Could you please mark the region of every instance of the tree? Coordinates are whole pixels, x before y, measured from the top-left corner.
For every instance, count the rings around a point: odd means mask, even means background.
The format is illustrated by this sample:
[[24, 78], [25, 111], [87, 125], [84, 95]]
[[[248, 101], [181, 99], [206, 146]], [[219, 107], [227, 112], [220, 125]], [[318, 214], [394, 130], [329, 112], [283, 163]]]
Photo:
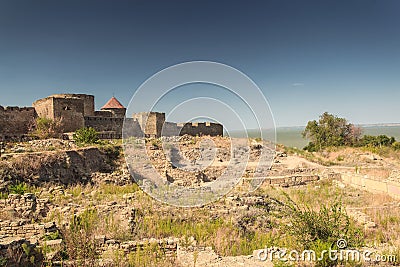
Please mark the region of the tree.
[[302, 134], [304, 138], [310, 139], [310, 143], [305, 147], [306, 150], [313, 151], [319, 151], [326, 147], [333, 146], [341, 146], [348, 145], [350, 146], [355, 144], [359, 141], [361, 134], [361, 129], [358, 127], [356, 127], [352, 124], [348, 123], [346, 119], [335, 116], [326, 112], [320, 116], [319, 121], [313, 120], [314, 121], [309, 121], [305, 129]]

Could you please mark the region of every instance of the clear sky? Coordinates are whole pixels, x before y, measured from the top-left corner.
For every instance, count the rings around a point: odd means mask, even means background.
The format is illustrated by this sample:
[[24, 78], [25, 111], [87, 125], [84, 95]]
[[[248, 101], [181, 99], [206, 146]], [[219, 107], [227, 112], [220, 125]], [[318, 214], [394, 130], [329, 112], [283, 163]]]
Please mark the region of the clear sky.
[[259, 85], [269, 102], [274, 115], [277, 126], [289, 126], [304, 125], [325, 111], [344, 117], [354, 123], [400, 122], [400, 0], [382, 0], [288, 1], [284, 0], [268, 1], [173, 1], [167, 0], [157, 1], [49, 0], [0, 0], [0, 106], [30, 106], [34, 100], [56, 93], [87, 93], [96, 95], [96, 105], [99, 109], [113, 94], [126, 106], [135, 90], [151, 75], [171, 65], [191, 60], [209, 60], [228, 64], [244, 72]]

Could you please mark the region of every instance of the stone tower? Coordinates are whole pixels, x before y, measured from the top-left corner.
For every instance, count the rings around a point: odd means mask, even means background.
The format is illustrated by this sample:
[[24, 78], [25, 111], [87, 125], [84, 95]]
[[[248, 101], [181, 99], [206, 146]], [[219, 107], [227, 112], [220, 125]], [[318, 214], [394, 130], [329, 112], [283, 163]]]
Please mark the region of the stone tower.
[[137, 120], [146, 138], [147, 137], [157, 137], [155, 138], [161, 137], [162, 131], [163, 126], [165, 122], [165, 113], [155, 112], [141, 112], [139, 113], [135, 113], [132, 115], [133, 119]]
[[80, 128], [84, 127], [84, 116], [94, 116], [94, 95], [78, 94], [57, 94], [35, 101], [33, 105], [39, 117], [43, 117], [48, 118], [54, 120], [61, 120], [65, 132], [72, 132]]

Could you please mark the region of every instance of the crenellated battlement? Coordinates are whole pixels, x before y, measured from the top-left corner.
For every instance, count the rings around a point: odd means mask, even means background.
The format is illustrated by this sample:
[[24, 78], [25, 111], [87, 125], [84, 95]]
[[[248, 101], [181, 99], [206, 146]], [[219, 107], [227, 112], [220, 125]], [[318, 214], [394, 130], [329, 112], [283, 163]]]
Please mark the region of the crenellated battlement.
[[181, 135], [182, 135], [186, 134], [195, 136], [198, 135], [223, 136], [223, 127], [222, 125], [218, 123], [206, 122], [189, 122], [187, 123], [179, 123], [177, 127], [181, 127], [180, 134]]
[[213, 127], [220, 126], [221, 124], [209, 122], [189, 122], [185, 123], [177, 123], [177, 126], [182, 127], [186, 126], [187, 127]]
[[28, 111], [34, 111], [36, 110], [32, 107], [24, 107], [12, 106], [8, 106], [4, 107], [0, 105], [0, 111], [6, 112], [10, 112], [21, 111], [21, 112]]

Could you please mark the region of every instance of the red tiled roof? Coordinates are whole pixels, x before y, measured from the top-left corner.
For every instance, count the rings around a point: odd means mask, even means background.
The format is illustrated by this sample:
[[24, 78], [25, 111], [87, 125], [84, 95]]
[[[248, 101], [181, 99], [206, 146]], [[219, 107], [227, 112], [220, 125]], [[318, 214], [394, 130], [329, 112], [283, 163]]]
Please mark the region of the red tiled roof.
[[102, 109], [113, 109], [126, 108], [114, 97], [113, 97], [100, 109], [104, 110]]

